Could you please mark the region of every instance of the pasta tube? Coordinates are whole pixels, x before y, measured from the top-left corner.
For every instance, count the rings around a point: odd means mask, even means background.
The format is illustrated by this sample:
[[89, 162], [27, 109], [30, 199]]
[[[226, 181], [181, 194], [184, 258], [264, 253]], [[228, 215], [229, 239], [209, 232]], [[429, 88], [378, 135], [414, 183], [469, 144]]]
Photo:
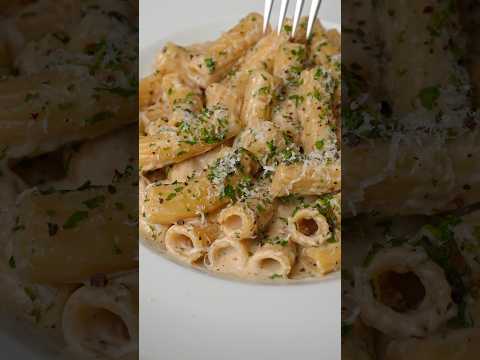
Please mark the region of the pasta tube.
[[265, 70], [271, 73], [273, 70], [273, 65], [277, 48], [284, 40], [277, 36], [274, 32], [270, 32], [258, 41], [254, 47], [248, 52], [246, 54], [241, 61], [238, 75], [248, 75], [249, 71], [260, 70]]
[[189, 178], [195, 175], [195, 173], [199, 172], [213, 163], [218, 159], [227, 155], [231, 150], [231, 148], [227, 146], [220, 146], [203, 154], [173, 165], [169, 168], [167, 176], [166, 181], [171, 182], [187, 182]]
[[239, 93], [243, 94], [251, 73], [257, 71], [266, 71], [272, 74], [275, 55], [278, 48], [285, 40], [282, 38], [277, 36], [275, 32], [270, 32], [258, 41], [256, 45], [249, 51], [245, 55], [239, 62], [238, 68], [233, 68], [225, 81], [231, 84], [231, 87], [236, 88]]
[[168, 227], [164, 225], [152, 224], [148, 223], [142, 216], [140, 216], [139, 225], [139, 233], [141, 237], [149, 241], [149, 243], [153, 245], [157, 248], [161, 249], [165, 247], [165, 235], [168, 229]]
[[193, 222], [182, 225], [172, 225], [167, 231], [165, 235], [165, 244], [167, 251], [175, 257], [185, 262], [192, 263], [196, 261], [205, 255], [209, 245], [218, 237], [218, 224], [208, 222], [205, 224], [197, 223]]
[[197, 155], [204, 153], [220, 144], [230, 138], [237, 135], [240, 131], [240, 126], [237, 119], [230, 117], [228, 111], [223, 108], [217, 108], [211, 111], [205, 111], [210, 120], [203, 122], [200, 120], [192, 120], [191, 125], [187, 123], [178, 127], [163, 127], [158, 134], [151, 136], [141, 136], [139, 142], [139, 158], [140, 170], [144, 172], [157, 169], [183, 161]]
[[[72, 73], [60, 73], [51, 71], [25, 78], [13, 78], [0, 81], [0, 88], [15, 89], [7, 96], [22, 97], [21, 101], [12, 100], [12, 104], [0, 107], [0, 143], [9, 147], [10, 156], [20, 157], [26, 155], [33, 155], [50, 151], [70, 142], [93, 138], [135, 121], [136, 102], [134, 97], [130, 96], [123, 98], [119, 95], [97, 89], [97, 81], [90, 77], [83, 78]], [[86, 100], [81, 103], [77, 102], [79, 95]], [[3, 102], [3, 94], [0, 94], [0, 102]], [[50, 106], [44, 106], [47, 101]]]
[[165, 126], [168, 126], [169, 120], [164, 104], [160, 102], [143, 109], [139, 114], [139, 134], [143, 135], [152, 136], [156, 135], [162, 132]]
[[[373, 209], [384, 214], [430, 214], [441, 209], [450, 209], [458, 207], [455, 200], [461, 199], [464, 205], [472, 204], [479, 201], [479, 180], [477, 175], [479, 171], [479, 163], [472, 154], [476, 154], [480, 149], [480, 138], [479, 133], [473, 132], [449, 141], [439, 140], [433, 137], [415, 139], [413, 145], [408, 141], [374, 142], [367, 146], [346, 147], [347, 155], [343, 157], [344, 180], [343, 190], [349, 193], [349, 199], [352, 203], [352, 208], [360, 212], [367, 212]], [[368, 158], [372, 161], [360, 164], [359, 159]], [[385, 200], [387, 193], [389, 201]]]
[[266, 71], [259, 71], [251, 74], [245, 90], [245, 97], [242, 112], [242, 121], [246, 128], [254, 127], [261, 123], [270, 119], [271, 117], [271, 106], [273, 95], [277, 86], [277, 83], [272, 75], [271, 75]]
[[301, 76], [302, 84], [299, 89], [300, 93], [305, 94], [301, 101], [302, 103], [298, 111], [299, 120], [303, 128], [301, 135], [301, 139], [305, 152], [322, 151], [327, 147], [327, 143], [336, 143], [336, 132], [335, 134], [336, 122], [334, 109], [335, 107], [335, 96], [340, 84], [339, 79], [333, 72], [327, 71], [319, 67], [303, 72]]
[[25, 3], [20, 10], [18, 8], [15, 14], [10, 14], [10, 18], [5, 24], [4, 34], [9, 43], [9, 47], [13, 57], [17, 58], [26, 43], [39, 39], [45, 36], [46, 34], [64, 30], [66, 23], [66, 18], [70, 21], [75, 21], [80, 15], [80, 9], [78, 5], [68, 2], [41, 1], [25, 5]]
[[39, 283], [59, 283], [80, 282], [94, 274], [111, 272], [131, 269], [137, 266], [138, 232], [135, 209], [126, 209], [125, 204], [136, 204], [137, 188], [129, 185], [119, 185], [114, 187], [95, 187], [82, 190], [64, 192], [60, 191], [49, 194], [31, 191], [22, 195], [21, 201], [16, 211], [16, 223], [11, 236], [16, 269], [21, 277], [29, 281]]
[[323, 244], [333, 236], [327, 218], [314, 208], [305, 208], [296, 211], [294, 215], [288, 219], [288, 224], [292, 240], [303, 246], [318, 246]]
[[[420, 0], [411, 5], [407, 5], [405, 1], [398, 1], [392, 4], [381, 3], [376, 10], [385, 43], [384, 55], [393, 60], [391, 65], [385, 68], [382, 78], [382, 83], [385, 92], [391, 97], [392, 107], [399, 118], [407, 117], [413, 121], [413, 126], [418, 126], [419, 117], [424, 121], [421, 125], [435, 121], [436, 115], [447, 112], [451, 124], [456, 125], [458, 117], [464, 116], [468, 108], [469, 99], [468, 91], [469, 83], [465, 68], [458, 63], [458, 52], [466, 51], [463, 39], [457, 30], [460, 26], [458, 4], [454, 3], [443, 2], [431, 12], [425, 13], [424, 8], [431, 4], [426, 0]], [[455, 52], [445, 50], [453, 42], [457, 47]], [[415, 110], [421, 110], [420, 116], [405, 116]], [[395, 22], [387, 15], [391, 12], [395, 13]], [[437, 20], [442, 16], [444, 17], [442, 21]], [[430, 97], [436, 101], [429, 101]], [[456, 108], [461, 111], [452, 110]]]
[[341, 186], [341, 179], [340, 162], [336, 161], [331, 163], [325, 163], [320, 160], [308, 160], [301, 164], [280, 164], [272, 178], [272, 192], [273, 196], [278, 197], [285, 196], [290, 194], [311, 195], [319, 195], [339, 191]]
[[245, 271], [248, 276], [267, 279], [274, 279], [278, 277], [287, 278], [294, 264], [296, 253], [294, 245], [290, 243], [284, 246], [279, 244], [270, 244], [268, 243], [258, 248], [253, 255], [249, 258], [247, 266]]
[[105, 356], [109, 358], [119, 358], [128, 354], [135, 354], [138, 350], [138, 284], [135, 286], [118, 280], [101, 287], [84, 285], [74, 292], [66, 303], [63, 314], [63, 332], [65, 340], [71, 350], [79, 356], [84, 357], [92, 357]]
[[[81, 144], [69, 158], [68, 163], [67, 176], [51, 184], [54, 188], [61, 189], [75, 189], [80, 187], [88, 181], [92, 185], [96, 185], [109, 186], [118, 175], [120, 170], [128, 175], [137, 173], [136, 164], [136, 156], [138, 147], [136, 134], [137, 126], [130, 125], [120, 130]], [[92, 159], [95, 159], [96, 166], [92, 167]]]
[[143, 172], [160, 168], [170, 164], [177, 163], [203, 153], [215, 147], [219, 144], [237, 135], [241, 129], [239, 117], [239, 109], [235, 92], [220, 84], [220, 88], [208, 89], [207, 94], [207, 108], [199, 114], [193, 114], [188, 111], [183, 112], [183, 119], [172, 126], [161, 127], [155, 136], [140, 137], [139, 149], [139, 156], [140, 168]]
[[252, 238], [268, 224], [272, 217], [274, 210], [274, 203], [269, 194], [269, 186], [266, 184], [259, 184], [252, 189], [251, 194], [244, 200], [239, 201], [223, 209], [219, 215], [218, 221], [224, 233], [232, 239], [241, 239]]
[[237, 137], [235, 145], [247, 149], [259, 159], [262, 163], [266, 163], [273, 150], [281, 149], [285, 148], [286, 144], [285, 137], [277, 126], [273, 123], [269, 121], [265, 121], [254, 127], [248, 127]]
[[193, 113], [199, 111], [203, 108], [203, 103], [201, 94], [199, 89], [193, 86], [190, 86], [184, 82], [178, 74], [172, 73], [173, 74], [168, 74], [163, 77], [161, 83], [163, 96], [162, 96], [166, 109], [166, 113], [169, 118], [169, 125], [173, 126], [182, 121], [186, 113]]
[[280, 102], [275, 104], [272, 111], [272, 122], [283, 132], [292, 138], [295, 143], [301, 144], [302, 126], [299, 120], [297, 105], [302, 99], [302, 95], [298, 95], [298, 88], [288, 88], [284, 99]]
[[189, 60], [189, 53], [187, 49], [170, 42], [168, 42], [164, 47], [157, 57], [155, 63], [155, 72], [158, 76], [162, 76], [166, 74], [173, 73], [183, 73], [186, 71], [186, 67]]
[[161, 77], [154, 73], [140, 80], [139, 85], [139, 109], [141, 110], [156, 103], [160, 100], [161, 81]]
[[[397, 247], [379, 251], [365, 270], [357, 270], [355, 276], [355, 291], [359, 304], [363, 321], [367, 324], [389, 335], [397, 337], [416, 336], [421, 337], [435, 331], [449, 319], [455, 315], [457, 309], [451, 298], [451, 288], [446, 278], [443, 269], [433, 262], [421, 248], [411, 248]], [[404, 275], [409, 282], [410, 293], [416, 293], [405, 300], [405, 304], [397, 304], [398, 298], [389, 296], [389, 292], [384, 292], [385, 287], [382, 282], [389, 281], [388, 277]], [[395, 290], [401, 293], [402, 300], [405, 296], [400, 288]], [[401, 306], [407, 308], [402, 310]]]
[[309, 247], [303, 248], [300, 257], [300, 262], [309, 273], [322, 276], [334, 271], [336, 271], [340, 268], [341, 258], [341, 248], [340, 243], [336, 243], [332, 244], [326, 244], [326, 246], [316, 247]]
[[228, 237], [224, 237], [216, 240], [208, 249], [208, 268], [214, 271], [230, 274], [236, 274], [238, 275], [242, 273], [247, 263], [249, 255], [247, 246], [243, 241], [239, 241]]
[[[286, 18], [283, 24], [283, 28], [282, 29], [279, 37], [283, 38], [286, 41], [290, 40], [291, 42], [304, 44], [307, 43], [306, 31], [307, 29], [308, 17], [302, 16], [299, 20], [296, 31], [294, 36], [292, 38], [292, 32], [293, 22], [291, 18]], [[318, 21], [314, 22], [314, 30], [316, 29]]]
[[218, 160], [212, 165], [206, 168], [202, 172], [185, 183], [161, 184], [151, 184], [145, 189], [144, 206], [147, 221], [151, 223], [171, 224], [179, 220], [193, 217], [200, 213], [209, 213], [227, 204], [235, 195], [235, 188], [244, 177], [248, 177], [256, 171], [257, 165], [249, 153], [241, 149], [233, 152]]
[[340, 36], [337, 30], [332, 30], [326, 31], [322, 26], [318, 20], [314, 24], [313, 30], [310, 41], [308, 51], [309, 60], [318, 65], [326, 66], [328, 67], [331, 63], [331, 59], [335, 56], [340, 54]]
[[246, 53], [248, 49], [256, 43], [262, 36], [262, 16], [256, 13], [252, 13], [241, 20], [239, 24], [225, 33], [218, 39], [210, 43], [205, 47], [200, 48], [191, 52], [191, 59], [187, 66], [187, 70], [192, 80], [200, 86], [205, 88], [211, 83], [219, 81], [230, 69], [233, 64], [242, 56]]
[[243, 99], [243, 93], [235, 86], [232, 83], [229, 82], [225, 83], [216, 83], [212, 84], [207, 88], [205, 92], [206, 100], [207, 107], [213, 109], [217, 107], [223, 107], [229, 109], [231, 116], [236, 119], [240, 119], [241, 114], [241, 110]]

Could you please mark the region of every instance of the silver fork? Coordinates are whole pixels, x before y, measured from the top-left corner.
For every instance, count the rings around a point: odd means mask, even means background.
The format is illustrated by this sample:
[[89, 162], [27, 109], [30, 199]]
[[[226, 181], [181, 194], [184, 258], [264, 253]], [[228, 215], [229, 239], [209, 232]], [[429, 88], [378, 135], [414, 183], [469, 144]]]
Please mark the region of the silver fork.
[[[316, 19], [318, 12], [320, 6], [322, 1], [320, 0], [312, 0], [309, 14], [307, 30], [306, 35], [307, 39], [310, 37], [315, 19]], [[302, 11], [304, 3], [304, 0], [297, 0], [295, 8], [294, 17], [290, 37], [294, 37]], [[265, 0], [263, 32], [265, 33], [269, 23], [273, 5], [274, 0]], [[280, 16], [277, 29], [277, 33], [280, 34], [281, 32], [288, 8], [289, 0], [281, 0]]]

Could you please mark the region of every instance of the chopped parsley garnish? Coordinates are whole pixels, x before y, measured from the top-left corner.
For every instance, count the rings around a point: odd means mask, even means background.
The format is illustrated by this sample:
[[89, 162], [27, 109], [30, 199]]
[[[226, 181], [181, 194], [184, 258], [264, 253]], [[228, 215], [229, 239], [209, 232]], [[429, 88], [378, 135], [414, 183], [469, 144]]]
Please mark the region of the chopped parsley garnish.
[[70, 229], [74, 228], [80, 223], [88, 218], [88, 212], [86, 211], [76, 211], [67, 219], [63, 226], [63, 229]]
[[432, 87], [427, 87], [422, 89], [419, 94], [419, 98], [421, 103], [423, 107], [431, 111], [436, 104], [436, 103], [440, 95], [440, 92], [438, 86], [430, 86]]
[[305, 60], [306, 56], [305, 48], [302, 46], [301, 46], [296, 49], [291, 50], [291, 52], [297, 59], [297, 61], [302, 62]]
[[345, 128], [352, 131], [358, 129], [364, 122], [364, 118], [361, 112], [359, 111], [355, 111], [351, 110], [348, 106], [346, 108], [342, 110], [342, 115], [344, 123]]
[[353, 325], [352, 324], [348, 324], [344, 322], [342, 322], [341, 327], [341, 334], [342, 336], [346, 336], [352, 331], [353, 327]]
[[169, 201], [176, 197], [177, 193], [175, 192], [171, 192], [173, 193], [169, 193], [166, 198], [166, 201]]
[[288, 147], [279, 152], [279, 160], [283, 163], [291, 164], [302, 160], [303, 158], [302, 154], [300, 154], [296, 148], [294, 148]]
[[272, 141], [268, 141], [267, 144], [266, 143], [268, 149], [271, 154], [274, 154], [276, 152], [277, 146], [276, 148], [274, 140], [270, 140]]
[[105, 196], [101, 195], [100, 195], [87, 200], [82, 203], [89, 209], [93, 209], [98, 207], [104, 204], [105, 200]]
[[321, 78], [325, 76], [325, 72], [320, 68], [317, 68], [317, 69], [314, 75], [314, 79], [316, 80], [320, 80]]
[[215, 127], [214, 129], [213, 127], [209, 129], [205, 128], [201, 128], [200, 131], [200, 140], [205, 143], [208, 144], [215, 144], [220, 142], [224, 140], [225, 138], [225, 133], [223, 132], [216, 132]]
[[216, 66], [216, 62], [211, 58], [206, 58], [205, 60], [205, 64], [207, 67], [209, 71], [209, 73], [213, 73], [215, 70]]
[[223, 192], [222, 197], [226, 197], [229, 198], [233, 201], [237, 200], [236, 199], [236, 193], [235, 189], [231, 184], [227, 184], [224, 188]]
[[432, 235], [438, 239], [443, 243], [450, 241], [454, 239], [454, 235], [453, 228], [457, 225], [461, 223], [461, 219], [457, 217], [452, 216], [448, 216], [436, 226], [432, 225], [426, 225], [425, 227]]
[[271, 90], [270, 86], [267, 86], [263, 87], [259, 89], [258, 88], [257, 95], [269, 95], [271, 91]]
[[315, 148], [318, 150], [322, 150], [324, 147], [325, 143], [323, 139], [319, 140], [318, 139], [315, 143]]
[[31, 288], [25, 285], [24, 290], [25, 293], [32, 302], [36, 300], [37, 296], [34, 290]]
[[294, 100], [295, 104], [296, 108], [297, 107], [301, 104], [303, 103], [304, 99], [304, 97], [300, 95], [290, 95], [289, 98], [290, 100]]
[[265, 207], [264, 208], [261, 204], [257, 204], [256, 206], [256, 210], [260, 213], [264, 212], [266, 210]]
[[270, 279], [274, 280], [272, 279], [282, 278], [282, 276], [276, 273], [274, 273], [274, 274], [270, 276]]
[[[224, 108], [215, 108], [212, 110], [206, 109], [199, 114], [197, 118], [193, 119], [184, 120], [175, 124], [178, 130], [178, 135], [182, 138], [181, 142], [191, 145], [194, 145], [200, 142], [207, 144], [216, 144], [225, 140], [228, 129], [228, 120], [224, 113]], [[212, 119], [216, 121], [216, 123], [212, 123]]]
[[216, 160], [214, 164], [209, 167], [207, 177], [209, 181], [216, 184], [220, 184], [224, 182], [228, 177], [236, 172], [240, 168], [241, 164], [241, 152], [245, 150], [241, 149]]
[[16, 262], [14, 257], [12, 256], [10, 256], [8, 263], [9, 263], [9, 267], [12, 269], [15, 269], [16, 267]]
[[296, 75], [298, 75], [302, 72], [303, 68], [300, 66], [294, 66], [290, 67], [290, 72]]

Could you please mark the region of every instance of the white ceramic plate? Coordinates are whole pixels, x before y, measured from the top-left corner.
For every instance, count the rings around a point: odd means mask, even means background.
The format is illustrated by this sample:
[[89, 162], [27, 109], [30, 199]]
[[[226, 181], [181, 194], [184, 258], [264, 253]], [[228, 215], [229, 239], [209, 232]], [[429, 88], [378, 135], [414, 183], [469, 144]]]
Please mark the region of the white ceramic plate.
[[[320, 281], [310, 281], [284, 285], [260, 284], [222, 279], [175, 263], [140, 244], [140, 360], [204, 360], [241, 360], [340, 359], [340, 346], [341, 322], [340, 318], [341, 296], [341, 277], [337, 274]], [[156, 54], [168, 40], [184, 45], [213, 39], [240, 19], [230, 19], [191, 29], [167, 36], [140, 51], [140, 77], [149, 74]], [[327, 27], [338, 27], [324, 22]]]

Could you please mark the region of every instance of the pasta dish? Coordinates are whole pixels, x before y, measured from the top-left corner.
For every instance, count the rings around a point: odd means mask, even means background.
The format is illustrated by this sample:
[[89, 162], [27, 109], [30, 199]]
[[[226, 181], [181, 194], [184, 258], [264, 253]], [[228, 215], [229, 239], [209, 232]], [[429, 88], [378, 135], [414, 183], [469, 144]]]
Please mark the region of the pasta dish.
[[139, 148], [140, 188], [140, 232], [144, 239], [156, 248], [185, 263], [206, 268], [214, 272], [255, 279], [296, 279], [322, 276], [339, 269], [341, 256], [340, 166], [339, 127], [340, 91], [340, 34], [334, 30], [325, 30], [317, 20], [311, 39], [305, 39], [306, 18], [301, 21], [300, 31], [290, 40], [291, 21], [286, 23], [280, 36], [273, 32], [262, 33], [262, 16], [252, 13], [214, 41], [186, 46], [167, 43], [157, 57], [153, 73], [140, 81]]

